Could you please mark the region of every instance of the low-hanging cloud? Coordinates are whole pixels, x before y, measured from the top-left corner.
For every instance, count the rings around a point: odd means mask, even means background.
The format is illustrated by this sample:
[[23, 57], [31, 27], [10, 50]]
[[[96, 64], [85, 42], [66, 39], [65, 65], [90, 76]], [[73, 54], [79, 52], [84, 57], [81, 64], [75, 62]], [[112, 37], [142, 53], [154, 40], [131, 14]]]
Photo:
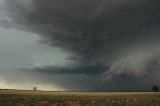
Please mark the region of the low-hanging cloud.
[[[12, 18], [13, 21], [12, 26], [24, 30], [33, 32], [39, 34], [42, 38], [43, 43], [47, 43], [51, 46], [56, 46], [60, 47], [74, 55], [69, 58], [75, 60], [79, 62], [80, 66], [84, 67], [88, 66], [89, 67], [99, 66], [101, 67], [99, 71], [104, 71], [104, 79], [110, 79], [118, 75], [125, 74], [129, 76], [142, 76], [153, 70], [153, 64], [159, 65], [159, 60], [160, 47], [158, 47], [160, 39], [160, 30], [160, 17], [159, 13], [160, 7], [159, 8], [160, 2], [159, 0], [119, 0], [64, 0], [31, 0], [26, 4], [24, 0], [6, 0], [6, 3], [8, 12], [7, 16]], [[89, 68], [92, 70], [94, 74], [93, 68]]]
[[112, 64], [109, 71], [105, 72], [104, 76], [107, 76], [104, 78], [108, 80], [110, 79], [114, 76], [118, 75], [125, 74], [129, 76], [140, 77], [148, 73], [149, 71], [150, 73], [153, 72], [153, 74], [156, 69], [157, 71], [157, 68], [160, 68], [159, 66], [160, 64], [160, 54], [159, 56], [160, 51], [152, 50], [147, 51], [143, 50], [142, 51], [140, 50], [135, 53], [131, 53], [126, 56], [122, 57], [118, 60]]
[[100, 75], [102, 74], [104, 69], [101, 67], [99, 66], [85, 67], [80, 66], [82, 67], [63, 67], [55, 66], [51, 65], [53, 66], [48, 66], [34, 67], [23, 69], [19, 69], [22, 70], [31, 71], [32, 73], [32, 71], [40, 73], [52, 74], [63, 75], [80, 75], [95, 76]]

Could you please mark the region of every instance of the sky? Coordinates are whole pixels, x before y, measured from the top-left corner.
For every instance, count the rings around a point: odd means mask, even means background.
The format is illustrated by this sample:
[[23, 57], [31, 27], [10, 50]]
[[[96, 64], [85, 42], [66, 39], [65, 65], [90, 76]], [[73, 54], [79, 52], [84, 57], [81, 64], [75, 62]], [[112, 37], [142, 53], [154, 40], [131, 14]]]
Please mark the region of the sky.
[[160, 85], [160, 77], [159, 79], [160, 71], [160, 32], [160, 1], [158, 0], [81, 0], [1, 0], [0, 3], [0, 80], [0, 88], [21, 89], [33, 89], [34, 86], [41, 90], [50, 90], [57, 91], [61, 90], [66, 91], [142, 91], [151, 90], [153, 84]]

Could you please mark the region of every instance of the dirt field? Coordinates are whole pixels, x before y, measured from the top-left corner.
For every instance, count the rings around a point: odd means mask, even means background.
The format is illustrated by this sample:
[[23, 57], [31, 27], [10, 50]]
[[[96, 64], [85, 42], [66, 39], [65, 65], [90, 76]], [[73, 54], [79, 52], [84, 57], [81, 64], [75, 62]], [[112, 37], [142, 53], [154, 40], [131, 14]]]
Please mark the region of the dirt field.
[[0, 106], [160, 106], [160, 93], [146, 92], [54, 92], [34, 91], [28, 91], [8, 90], [1, 90], [0, 93]]

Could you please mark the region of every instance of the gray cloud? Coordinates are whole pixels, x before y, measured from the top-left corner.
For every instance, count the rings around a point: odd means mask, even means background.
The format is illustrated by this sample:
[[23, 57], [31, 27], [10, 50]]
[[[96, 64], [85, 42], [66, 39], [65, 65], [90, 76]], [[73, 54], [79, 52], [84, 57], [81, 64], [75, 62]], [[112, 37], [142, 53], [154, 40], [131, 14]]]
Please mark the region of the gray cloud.
[[[81, 67], [70, 69], [66, 69], [54, 67], [45, 67], [45, 69], [41, 69], [37, 68], [32, 70], [46, 71], [49, 73], [66, 73], [73, 74], [71, 73], [80, 74], [78, 73], [91, 74], [101, 72], [101, 69], [106, 72], [103, 73], [104, 79], [110, 79], [125, 75], [130, 77], [141, 77], [141, 78], [156, 69], [159, 69], [159, 60], [160, 47], [158, 47], [160, 39], [160, 30], [160, 17], [159, 13], [160, 7], [159, 8], [160, 2], [159, 0], [140, 0], [120, 0], [122, 1], [114, 0], [48, 0], [30, 0], [30, 2], [25, 3], [25, 1], [13, 0], [7, 0], [8, 12], [7, 16], [11, 18], [13, 22], [12, 22], [10, 26], [14, 26], [16, 28], [36, 33], [42, 36], [42, 43], [46, 43], [51, 46], [55, 46], [60, 47], [66, 51], [70, 52], [72, 55], [68, 58], [79, 62]], [[96, 69], [92, 69], [97, 66], [101, 68]]]
[[52, 74], [59, 74], [57, 75], [61, 74], [59, 75], [63, 74], [61, 75], [65, 74], [63, 75], [70, 74], [74, 74], [72, 75], [76, 74], [79, 75], [77, 74], [82, 75], [90, 75], [88, 76], [97, 75], [95, 76], [100, 75], [103, 73], [104, 69], [102, 67], [98, 66], [82, 67], [83, 66], [79, 67], [65, 67], [59, 66], [61, 67], [57, 66], [53, 66], [53, 65], [51, 66], [45, 66], [35, 67], [23, 69], [19, 69], [22, 70], [31, 71], [31, 72], [33, 71], [41, 73]]
[[18, 29], [9, 29], [0, 27], [0, 88], [5, 88], [10, 89], [14, 88], [19, 89], [32, 89], [34, 85], [35, 86], [39, 86], [41, 90], [56, 90], [59, 88], [64, 89], [66, 89], [61, 86], [55, 85], [53, 80], [51, 82], [47, 75], [43, 75], [39, 73], [33, 74], [33, 72], [25, 71], [18, 71], [19, 68], [31, 67], [35, 67], [42, 66], [47, 64], [48, 65], [52, 64], [53, 65], [65, 66], [67, 64], [76, 64], [66, 58], [69, 54], [59, 48], [55, 48], [44, 45], [39, 43], [40, 37], [37, 35], [32, 33], [16, 30]]
[[109, 71], [105, 72], [105, 74], [103, 74], [107, 77], [105, 77], [107, 80], [112, 79], [113, 76], [124, 74], [131, 76], [140, 77], [151, 72], [155, 72], [153, 71], [158, 68], [160, 69], [160, 57], [159, 52], [160, 54], [159, 48], [155, 48], [152, 47], [152, 49], [147, 48], [149, 49], [146, 50], [141, 49], [141, 50], [135, 52], [137, 53], [131, 53], [126, 56], [123, 56], [114, 62], [111, 66]]

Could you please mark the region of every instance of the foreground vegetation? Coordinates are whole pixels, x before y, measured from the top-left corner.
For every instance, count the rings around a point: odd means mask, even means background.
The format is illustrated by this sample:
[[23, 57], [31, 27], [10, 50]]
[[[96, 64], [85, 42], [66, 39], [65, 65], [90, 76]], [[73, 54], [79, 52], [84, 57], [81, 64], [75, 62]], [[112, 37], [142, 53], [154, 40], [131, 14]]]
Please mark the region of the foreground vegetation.
[[[33, 93], [33, 95], [30, 95], [32, 94], [28, 92], [28, 93], [23, 92], [15, 94], [13, 94], [4, 92], [0, 94], [0, 106], [160, 106], [160, 95], [155, 93], [144, 94], [132, 93], [131, 95], [127, 94], [122, 95], [123, 93], [115, 95], [116, 94], [110, 95], [101, 95], [103, 96], [96, 94], [98, 95], [88, 94], [87, 95], [72, 93], [69, 94], [61, 93], [59, 96], [58, 93], [55, 93], [55, 96], [53, 92], [49, 96], [50, 92], [46, 95], [42, 94], [40, 92]], [[45, 93], [44, 91], [43, 93]], [[39, 93], [41, 94], [37, 94]]]

